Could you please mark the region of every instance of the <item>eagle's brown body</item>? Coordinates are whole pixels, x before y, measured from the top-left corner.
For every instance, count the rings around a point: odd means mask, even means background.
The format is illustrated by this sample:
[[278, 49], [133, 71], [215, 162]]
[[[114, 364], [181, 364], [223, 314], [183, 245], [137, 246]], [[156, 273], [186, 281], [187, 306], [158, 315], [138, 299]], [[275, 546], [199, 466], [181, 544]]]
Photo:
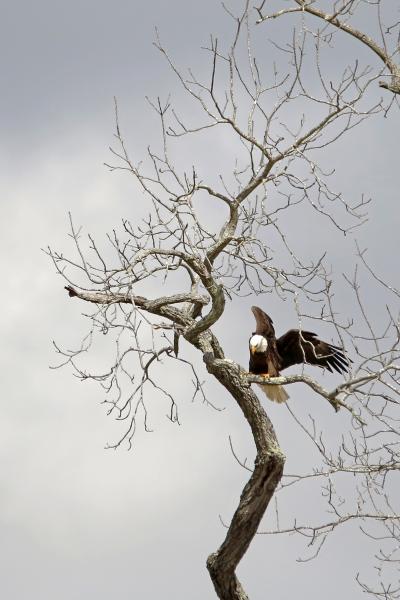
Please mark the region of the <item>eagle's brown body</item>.
[[[276, 338], [272, 320], [264, 311], [253, 305], [252, 310], [256, 320], [256, 330], [250, 340], [250, 350], [249, 373], [271, 377], [276, 377], [280, 375], [280, 371], [294, 364], [306, 363], [325, 368], [331, 372], [336, 371], [343, 374], [348, 371], [349, 360], [345, 356], [342, 349], [319, 340], [314, 333], [295, 329], [290, 330], [278, 339]], [[262, 385], [262, 389], [271, 400], [278, 402], [285, 402], [289, 396], [282, 386], [274, 385]]]

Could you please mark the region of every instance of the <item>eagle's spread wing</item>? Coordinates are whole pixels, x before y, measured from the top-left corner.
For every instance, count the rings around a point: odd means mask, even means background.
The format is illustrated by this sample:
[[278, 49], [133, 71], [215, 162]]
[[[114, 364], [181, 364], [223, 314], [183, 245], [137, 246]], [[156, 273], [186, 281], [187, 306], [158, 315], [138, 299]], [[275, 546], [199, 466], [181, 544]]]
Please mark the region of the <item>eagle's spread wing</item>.
[[256, 329], [255, 333], [263, 336], [267, 338], [275, 337], [275, 332], [272, 319], [261, 309], [259, 307], [253, 306], [251, 309], [255, 318], [256, 322]]
[[344, 373], [348, 371], [350, 360], [346, 358], [341, 348], [327, 343], [318, 339], [314, 333], [306, 331], [302, 331], [291, 329], [277, 340], [277, 348], [282, 361], [280, 369], [282, 370], [294, 364], [307, 363], [325, 368], [331, 372], [335, 370], [340, 373]]

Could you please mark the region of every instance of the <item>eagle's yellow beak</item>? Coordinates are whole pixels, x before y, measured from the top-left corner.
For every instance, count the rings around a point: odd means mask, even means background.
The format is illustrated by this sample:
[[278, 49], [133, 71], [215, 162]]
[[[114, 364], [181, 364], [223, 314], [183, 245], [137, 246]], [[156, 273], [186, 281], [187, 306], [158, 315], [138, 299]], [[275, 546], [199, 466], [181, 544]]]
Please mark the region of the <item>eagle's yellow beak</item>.
[[256, 350], [256, 346], [254, 345], [252, 345], [251, 344], [250, 349], [251, 354], [255, 354]]

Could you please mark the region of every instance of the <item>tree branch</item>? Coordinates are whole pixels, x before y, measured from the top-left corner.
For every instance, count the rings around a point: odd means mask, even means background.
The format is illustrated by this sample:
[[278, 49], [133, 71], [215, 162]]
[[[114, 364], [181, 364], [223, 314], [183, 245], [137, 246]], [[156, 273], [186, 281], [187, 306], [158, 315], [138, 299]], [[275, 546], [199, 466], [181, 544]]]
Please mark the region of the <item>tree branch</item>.
[[299, 6], [299, 8], [294, 8], [284, 9], [270, 15], [262, 15], [261, 8], [256, 9], [261, 18], [257, 21], [258, 24], [270, 19], [276, 18], [286, 14], [301, 12], [305, 12], [323, 20], [328, 23], [352, 36], [368, 47], [379, 57], [391, 73], [391, 82], [379, 81], [380, 87], [384, 88], [396, 94], [400, 94], [400, 67], [394, 62], [385, 49], [369, 36], [349, 24], [342, 21], [337, 18], [341, 11], [339, 10], [333, 14], [329, 14], [322, 10], [315, 8], [309, 0], [294, 0]]
[[184, 302], [199, 303], [205, 306], [210, 300], [205, 296], [200, 296], [188, 293], [178, 294], [158, 298], [154, 300], [149, 300], [142, 296], [137, 296], [129, 293], [123, 294], [112, 292], [112, 293], [97, 291], [84, 291], [78, 290], [70, 286], [64, 286], [68, 292], [70, 297], [76, 297], [82, 300], [96, 304], [103, 304], [107, 305], [116, 304], [129, 304], [134, 305], [156, 315], [162, 316], [182, 325], [189, 325], [193, 322], [184, 312], [169, 305]]

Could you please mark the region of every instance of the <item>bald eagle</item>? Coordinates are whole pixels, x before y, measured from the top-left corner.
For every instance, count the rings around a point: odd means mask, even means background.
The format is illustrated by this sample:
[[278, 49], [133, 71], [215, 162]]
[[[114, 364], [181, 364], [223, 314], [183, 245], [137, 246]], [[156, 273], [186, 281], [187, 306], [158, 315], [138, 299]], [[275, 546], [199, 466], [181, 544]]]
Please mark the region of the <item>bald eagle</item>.
[[[307, 331], [292, 329], [277, 339], [275, 333], [272, 320], [260, 307], [253, 306], [251, 310], [256, 320], [256, 330], [252, 335], [249, 341], [250, 356], [249, 367], [249, 372], [253, 374], [262, 375], [267, 378], [279, 376], [281, 370], [295, 364], [307, 363], [325, 368], [331, 372], [336, 371], [340, 373], [347, 373], [350, 360], [346, 358], [341, 348], [329, 344], [318, 339], [314, 333]], [[270, 400], [280, 403], [285, 402], [289, 397], [285, 389], [279, 385], [259, 385]]]

